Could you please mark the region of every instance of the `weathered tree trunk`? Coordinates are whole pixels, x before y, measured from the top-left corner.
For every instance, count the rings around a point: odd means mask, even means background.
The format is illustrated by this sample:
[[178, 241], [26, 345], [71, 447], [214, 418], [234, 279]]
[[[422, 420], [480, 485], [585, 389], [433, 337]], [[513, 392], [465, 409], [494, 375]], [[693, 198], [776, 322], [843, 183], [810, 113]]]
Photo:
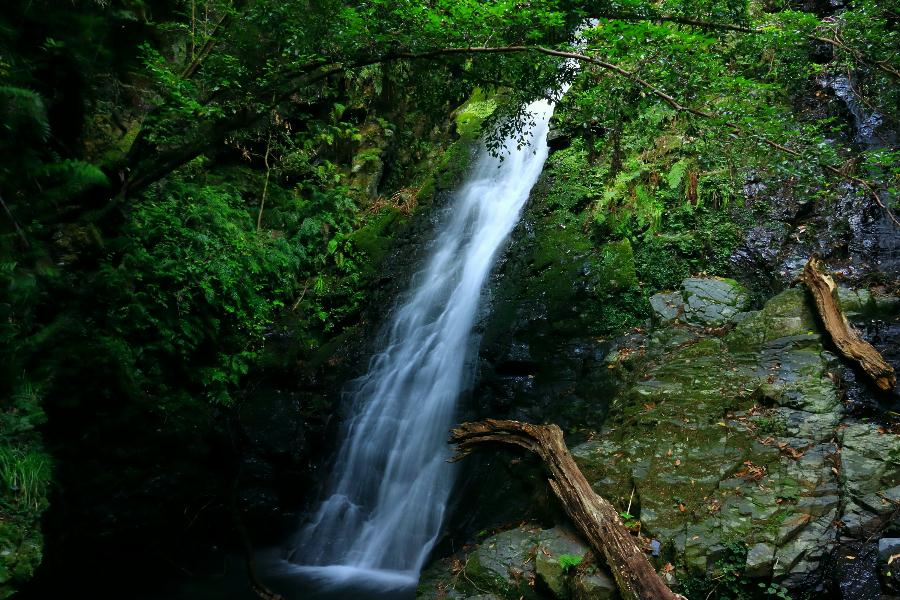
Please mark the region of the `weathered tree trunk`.
[[622, 523], [615, 508], [594, 492], [576, 464], [565, 444], [562, 432], [557, 425], [535, 425], [514, 421], [488, 419], [478, 423], [464, 423], [452, 431], [450, 441], [457, 444], [457, 460], [467, 455], [481, 444], [496, 442], [517, 445], [537, 454], [543, 461], [550, 473], [549, 483], [568, 514], [594, 549], [604, 556], [615, 578], [624, 600], [673, 600], [684, 598], [672, 592], [653, 568], [649, 561]]
[[844, 357], [860, 366], [872, 379], [878, 388], [888, 391], [897, 383], [893, 367], [889, 365], [872, 345], [861, 339], [857, 333], [849, 324], [840, 307], [836, 294], [836, 286], [832, 278], [819, 270], [819, 261], [813, 256], [805, 266], [800, 278], [813, 295], [819, 316], [839, 351]]

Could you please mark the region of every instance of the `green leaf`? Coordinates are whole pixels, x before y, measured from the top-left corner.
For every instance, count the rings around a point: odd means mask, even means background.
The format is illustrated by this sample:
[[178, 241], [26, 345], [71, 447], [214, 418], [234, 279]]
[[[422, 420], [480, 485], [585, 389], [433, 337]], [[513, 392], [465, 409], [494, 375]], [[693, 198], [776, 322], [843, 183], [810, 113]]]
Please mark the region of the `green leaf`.
[[677, 189], [680, 185], [682, 181], [688, 165], [687, 161], [684, 158], [672, 165], [666, 177], [669, 188], [673, 190]]

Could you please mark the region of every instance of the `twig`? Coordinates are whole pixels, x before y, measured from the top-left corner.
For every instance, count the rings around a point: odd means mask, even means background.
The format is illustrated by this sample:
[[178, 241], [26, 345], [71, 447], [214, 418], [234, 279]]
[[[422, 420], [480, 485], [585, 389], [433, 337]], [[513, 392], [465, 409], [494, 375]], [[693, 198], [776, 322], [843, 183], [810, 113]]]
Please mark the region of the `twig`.
[[14, 217], [9, 208], [3, 199], [1, 194], [0, 196], [0, 202], [19, 236], [26, 247], [30, 247], [28, 240], [25, 235], [24, 232]]
[[257, 234], [261, 229], [261, 225], [270, 177], [271, 172], [271, 168], [269, 160], [272, 138], [272, 131], [270, 131], [268, 137], [264, 158], [264, 163], [266, 170], [266, 175], [260, 201], [257, 222]]

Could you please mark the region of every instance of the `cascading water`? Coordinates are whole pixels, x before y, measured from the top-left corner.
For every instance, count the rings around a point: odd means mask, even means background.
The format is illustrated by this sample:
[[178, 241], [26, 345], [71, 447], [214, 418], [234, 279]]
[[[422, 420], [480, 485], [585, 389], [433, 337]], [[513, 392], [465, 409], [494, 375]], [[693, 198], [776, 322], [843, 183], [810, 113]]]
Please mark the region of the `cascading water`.
[[482, 150], [470, 175], [456, 195], [436, 239], [435, 250], [422, 271], [416, 275], [407, 300], [397, 309], [387, 332], [384, 349], [372, 360], [368, 373], [358, 381], [353, 411], [336, 463], [330, 494], [299, 535], [295, 560], [304, 571], [333, 581], [354, 580], [399, 585], [413, 585], [439, 533], [453, 480], [446, 439], [455, 417], [456, 401], [464, 385], [465, 367], [471, 344], [471, 333], [483, 285], [503, 244], [513, 228], [548, 155], [546, 140], [553, 104], [539, 100], [526, 107], [533, 117], [528, 144], [520, 147], [514, 138], [505, 142], [502, 160]]

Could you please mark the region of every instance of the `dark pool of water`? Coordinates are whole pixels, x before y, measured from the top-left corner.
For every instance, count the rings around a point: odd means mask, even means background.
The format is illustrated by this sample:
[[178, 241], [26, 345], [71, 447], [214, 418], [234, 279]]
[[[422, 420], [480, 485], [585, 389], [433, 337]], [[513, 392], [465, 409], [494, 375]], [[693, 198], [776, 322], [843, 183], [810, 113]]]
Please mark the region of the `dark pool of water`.
[[[262, 551], [257, 556], [257, 571], [260, 578], [270, 590], [281, 595], [287, 600], [412, 600], [415, 596], [416, 578], [406, 573], [359, 569], [348, 567], [303, 567], [284, 561], [276, 551]], [[191, 577], [160, 591], [140, 596], [138, 600], [260, 600], [250, 587], [243, 557], [234, 555], [226, 558], [221, 575], [208, 577]]]

